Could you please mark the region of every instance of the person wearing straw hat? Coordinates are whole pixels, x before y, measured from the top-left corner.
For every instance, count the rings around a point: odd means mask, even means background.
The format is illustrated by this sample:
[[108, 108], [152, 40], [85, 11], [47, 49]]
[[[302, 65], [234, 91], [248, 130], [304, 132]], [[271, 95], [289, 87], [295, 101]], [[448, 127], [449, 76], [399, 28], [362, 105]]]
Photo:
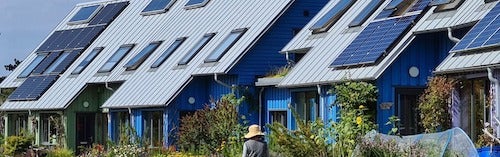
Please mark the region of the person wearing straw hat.
[[268, 151], [267, 144], [264, 140], [264, 135], [265, 135], [261, 130], [259, 125], [253, 125], [249, 126], [248, 131], [248, 133], [243, 137], [248, 140], [246, 140], [243, 146], [243, 150], [242, 157], [268, 157], [269, 155]]

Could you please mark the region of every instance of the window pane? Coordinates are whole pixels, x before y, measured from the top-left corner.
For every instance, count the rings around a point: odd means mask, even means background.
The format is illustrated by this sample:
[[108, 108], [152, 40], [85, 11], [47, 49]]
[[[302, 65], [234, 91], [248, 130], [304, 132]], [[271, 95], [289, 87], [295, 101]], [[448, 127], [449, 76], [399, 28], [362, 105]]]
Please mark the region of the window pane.
[[272, 123], [279, 123], [286, 127], [287, 127], [287, 111], [271, 111], [271, 113], [270, 113], [272, 117], [271, 122]]
[[98, 72], [100, 73], [103, 72], [108, 72], [112, 71], [117, 64], [124, 58], [133, 47], [133, 45], [126, 45], [121, 47], [115, 52], [115, 53], [101, 68]]
[[453, 1], [451, 0], [434, 0], [428, 5], [433, 6], [445, 4], [447, 4]]
[[181, 60], [178, 64], [179, 65], [184, 65], [188, 64], [188, 63], [194, 56], [197, 53], [212, 39], [215, 34], [216, 33], [210, 33], [212, 34], [207, 34], [203, 36], [203, 38], [199, 41], [198, 42]]
[[362, 25], [375, 11], [384, 1], [380, 0], [372, 0], [362, 11], [349, 25], [349, 27], [354, 27]]
[[236, 42], [246, 31], [248, 29], [244, 28], [246, 29], [241, 29], [233, 31], [225, 38], [222, 42], [205, 60], [205, 62], [215, 62], [219, 60]]
[[152, 112], [145, 112], [143, 121], [144, 127], [143, 126], [144, 132], [144, 136], [142, 136], [146, 139], [146, 143], [151, 147], [159, 147], [163, 145], [163, 115], [161, 111], [154, 111]]
[[71, 51], [67, 52], [65, 52], [60, 55], [47, 69], [44, 73], [44, 74], [48, 74], [52, 72], [61, 62], [65, 60], [68, 55], [69, 55]]
[[172, 0], [151, 0], [151, 1], [145, 8], [142, 12], [144, 13], [148, 12], [161, 13], [166, 11], [171, 6]]
[[292, 98], [295, 104], [295, 108], [297, 112], [302, 119], [303, 120], [308, 121], [312, 121], [316, 120], [317, 117], [319, 117], [319, 95], [314, 91], [309, 91], [307, 92], [296, 92], [293, 94], [293, 98]]
[[206, 2], [207, 4], [209, 0], [189, 0], [186, 4], [185, 6], [191, 6], [200, 7], [206, 5]]
[[393, 0], [386, 6], [385, 10], [395, 9], [402, 1], [403, 3], [403, 0]]
[[124, 66], [126, 69], [127, 70], [136, 70], [151, 54], [158, 48], [161, 43], [162, 42], [153, 42], [147, 46], [138, 54], [133, 58]]
[[95, 6], [90, 6], [81, 8], [72, 18], [69, 22], [86, 22], [90, 21], [90, 20], [96, 13], [100, 7], [100, 5], [93, 5]]
[[328, 31], [330, 27], [334, 25], [340, 18], [349, 8], [349, 7], [353, 5], [355, 1], [353, 0], [341, 0], [330, 10], [313, 25], [310, 29], [311, 30], [315, 33], [319, 33]]
[[23, 78], [28, 77], [37, 66], [43, 61], [46, 56], [46, 54], [38, 54], [36, 58], [29, 64], [31, 65], [28, 65], [18, 77], [19, 78]]
[[96, 48], [90, 52], [90, 54], [78, 65], [72, 73], [73, 74], [80, 74], [92, 61], [103, 49], [103, 48], [99, 47], [101, 48]]
[[443, 11], [454, 10], [458, 8], [462, 5], [465, 0], [455, 0], [453, 1], [448, 3], [444, 3], [440, 5], [438, 5], [436, 9], [435, 8], [434, 12], [439, 12]]
[[158, 67], [165, 62], [172, 53], [184, 42], [187, 38], [183, 37], [184, 38], [179, 38], [175, 41], [170, 46], [152, 65], [151, 68], [156, 68]]

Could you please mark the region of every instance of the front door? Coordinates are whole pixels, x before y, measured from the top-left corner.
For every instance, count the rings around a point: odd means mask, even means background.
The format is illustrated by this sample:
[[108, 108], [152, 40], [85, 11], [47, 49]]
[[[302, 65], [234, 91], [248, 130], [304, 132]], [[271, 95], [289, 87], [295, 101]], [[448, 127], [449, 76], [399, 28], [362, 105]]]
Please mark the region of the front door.
[[400, 135], [412, 135], [424, 132], [424, 130], [420, 123], [420, 115], [418, 110], [418, 106], [419, 96], [423, 93], [424, 89], [422, 88], [403, 88], [399, 89], [396, 89], [396, 115], [400, 118], [399, 131]]
[[76, 118], [76, 142], [77, 148], [82, 148], [82, 147], [86, 148], [91, 147], [91, 146], [95, 139], [95, 113], [77, 113]]

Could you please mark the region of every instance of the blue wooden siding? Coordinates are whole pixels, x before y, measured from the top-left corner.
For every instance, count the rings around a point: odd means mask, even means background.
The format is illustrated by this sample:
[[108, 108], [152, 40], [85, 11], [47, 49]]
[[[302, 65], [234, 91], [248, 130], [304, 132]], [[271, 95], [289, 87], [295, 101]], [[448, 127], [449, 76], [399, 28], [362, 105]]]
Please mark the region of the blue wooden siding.
[[[256, 76], [260, 76], [264, 75], [273, 69], [286, 65], [286, 60], [284, 55], [277, 53], [294, 37], [294, 29], [300, 29], [311, 20], [328, 1], [329, 0], [317, 0], [313, 1], [305, 0], [299, 0], [294, 2], [292, 5], [276, 23], [258, 42], [239, 62], [230, 72], [232, 74], [238, 74], [239, 76], [238, 80], [239, 84], [248, 85], [253, 85], [256, 80]], [[308, 13], [308, 17], [304, 15]]]
[[[377, 122], [379, 125], [379, 131], [386, 133], [389, 131], [390, 127], [385, 124], [390, 116], [395, 115], [395, 92], [396, 88], [422, 88], [426, 86], [428, 78], [432, 76], [432, 73], [441, 61], [447, 56], [449, 51], [454, 45], [448, 38], [446, 32], [437, 32], [439, 33], [434, 33], [418, 35], [410, 45], [402, 53], [389, 68], [385, 70], [381, 77], [376, 82], [379, 91], [379, 95], [377, 109]], [[408, 69], [413, 66], [418, 67], [420, 74], [416, 77], [409, 76]], [[379, 105], [382, 103], [388, 103], [388, 102], [393, 104], [389, 110], [382, 110]], [[463, 30], [458, 34], [463, 34]]]

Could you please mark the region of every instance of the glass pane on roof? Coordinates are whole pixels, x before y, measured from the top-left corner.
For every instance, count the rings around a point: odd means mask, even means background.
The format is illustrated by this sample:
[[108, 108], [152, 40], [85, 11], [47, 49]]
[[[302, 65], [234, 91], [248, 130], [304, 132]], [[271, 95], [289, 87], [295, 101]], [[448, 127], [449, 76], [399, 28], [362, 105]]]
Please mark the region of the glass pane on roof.
[[161, 13], [166, 11], [171, 5], [172, 2], [173, 4], [173, 0], [151, 0], [151, 1], [145, 8], [142, 12], [144, 13], [146, 12], [150, 12]]
[[89, 6], [81, 8], [71, 19], [69, 22], [72, 23], [83, 22], [81, 23], [89, 22], [91, 19], [96, 13], [99, 10], [100, 6], [101, 5], [96, 5], [92, 6]]
[[205, 62], [215, 62], [219, 60], [222, 56], [223, 55], [229, 50], [246, 31], [248, 29], [244, 28], [246, 29], [240, 29], [232, 31], [221, 43], [205, 60]]
[[394, 9], [401, 3], [405, 0], [393, 0], [386, 6], [385, 10]]
[[135, 70], [151, 55], [158, 47], [161, 43], [162, 42], [153, 42], [147, 46], [138, 54], [134, 57], [124, 66], [126, 69], [127, 70]]
[[104, 48], [95, 48], [95, 49], [91, 51], [89, 55], [76, 67], [72, 73], [73, 74], [80, 74], [94, 59], [103, 49]]
[[26, 67], [18, 77], [19, 78], [23, 78], [28, 77], [35, 68], [43, 61], [46, 56], [46, 54], [38, 54], [34, 60], [27, 66], [29, 67]]
[[354, 27], [362, 25], [377, 9], [384, 1], [382, 0], [372, 0], [362, 11], [362, 12], [358, 14], [358, 15], [349, 25], [349, 27]]
[[177, 64], [180, 65], [184, 65], [188, 64], [189, 61], [205, 46], [215, 35], [215, 33], [205, 34], [196, 45], [181, 59], [181, 61]]
[[113, 54], [113, 55], [101, 68], [98, 72], [100, 73], [104, 72], [108, 72], [112, 71], [117, 64], [124, 58], [133, 47], [133, 45], [126, 45], [121, 47]]
[[453, 1], [454, 0], [433, 0], [430, 4], [430, 6], [434, 6], [438, 5], [447, 4]]
[[184, 42], [187, 38], [183, 37], [184, 38], [179, 38], [171, 44], [169, 48], [166, 50], [164, 52], [152, 65], [151, 68], [157, 68], [166, 61], [169, 56]]
[[190, 0], [184, 5], [187, 7], [191, 7], [189, 8], [194, 7], [201, 7], [205, 5], [210, 1], [208, 0]]
[[52, 72], [60, 63], [66, 59], [66, 57], [71, 53], [69, 52], [64, 52], [44, 71], [44, 74], [48, 74]]
[[310, 29], [311, 30], [315, 33], [319, 33], [328, 31], [330, 27], [334, 25], [339, 18], [344, 14], [355, 1], [353, 0], [341, 0], [330, 10], [313, 25]]

